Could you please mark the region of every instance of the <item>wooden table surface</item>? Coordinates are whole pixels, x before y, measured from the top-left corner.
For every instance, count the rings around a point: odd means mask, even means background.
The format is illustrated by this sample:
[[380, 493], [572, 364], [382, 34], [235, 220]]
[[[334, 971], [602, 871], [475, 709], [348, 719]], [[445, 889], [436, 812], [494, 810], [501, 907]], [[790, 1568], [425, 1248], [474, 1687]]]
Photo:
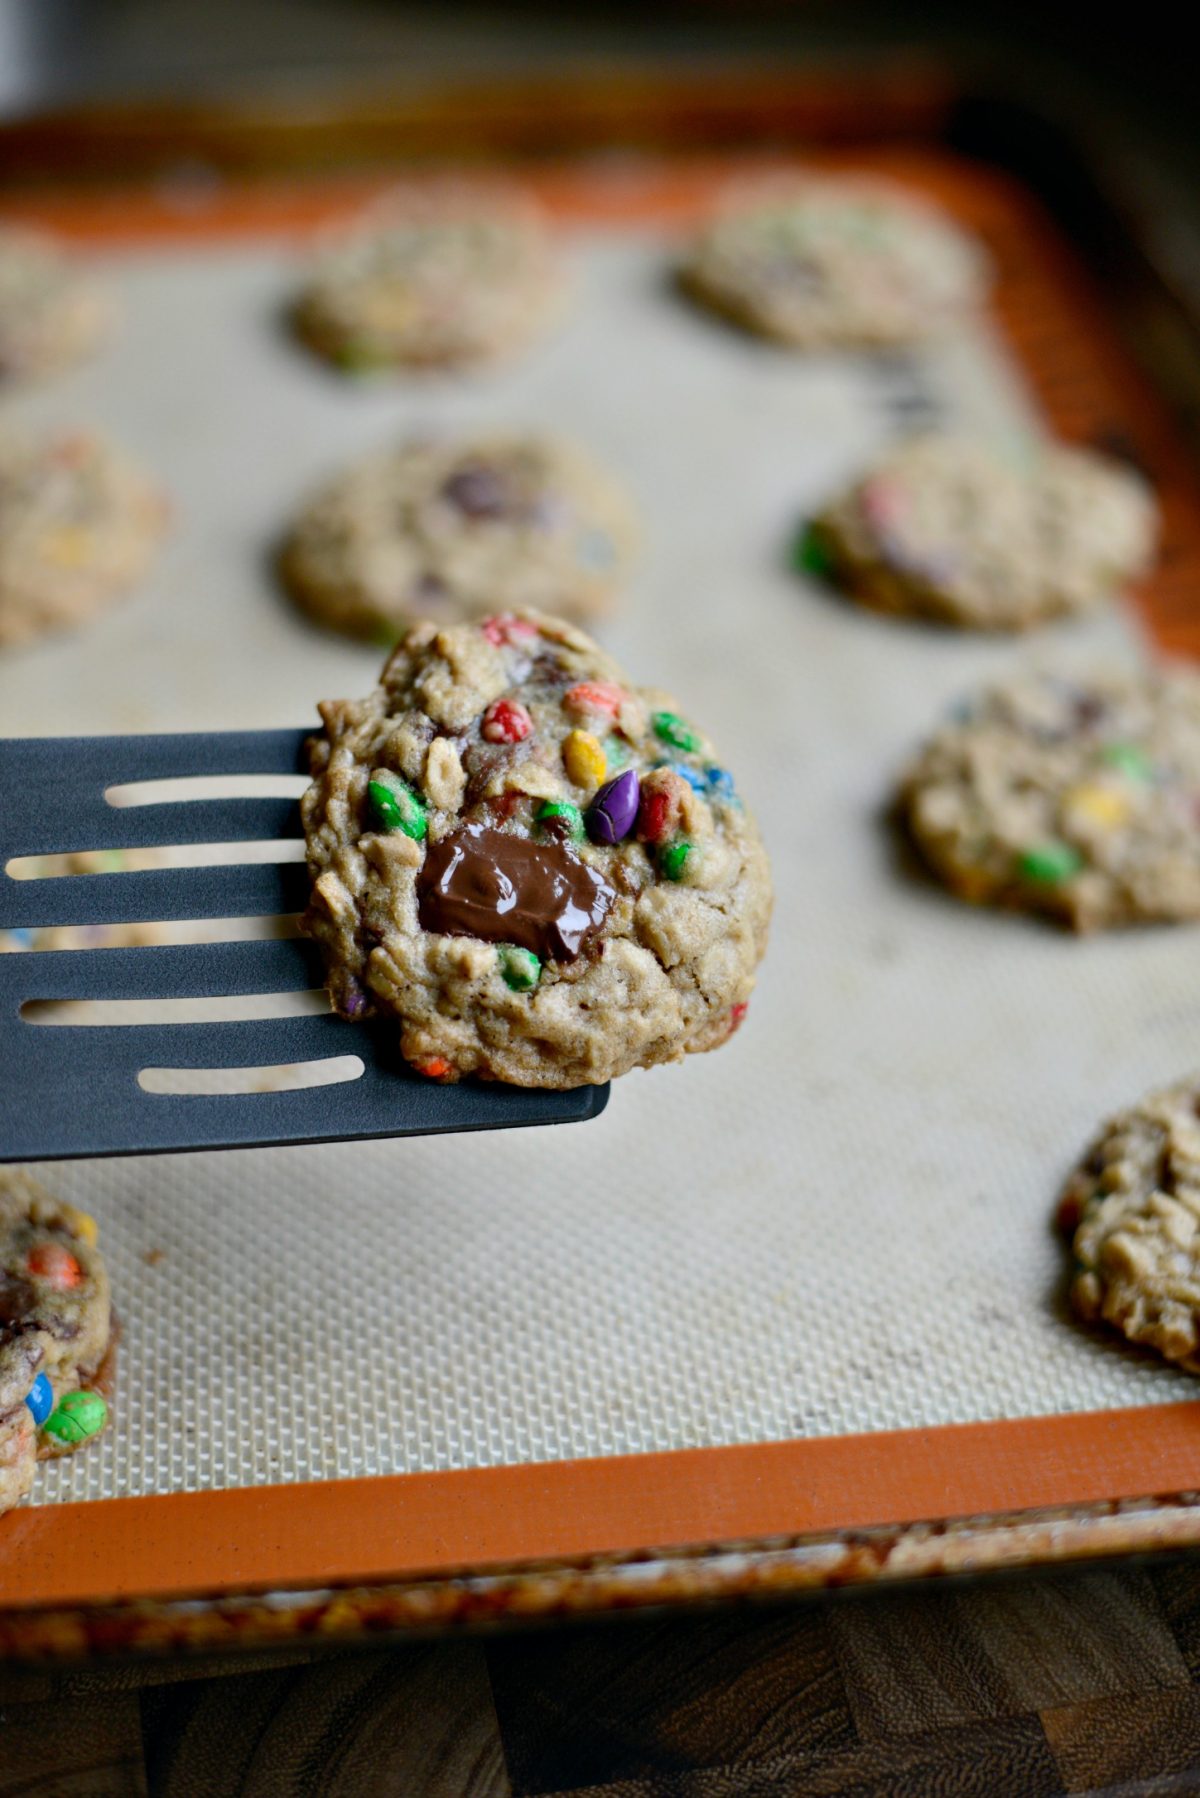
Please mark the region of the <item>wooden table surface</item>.
[[1200, 1792], [1200, 1559], [1139, 1567], [1083, 1570], [889, 1594], [847, 1594], [783, 1608], [612, 1621], [597, 1625], [343, 1652], [60, 1672], [0, 1668], [0, 1798], [161, 1798], [393, 1798], [503, 1798], [572, 1792], [590, 1798], [774, 1798], [778, 1795], [1033, 1795], [1097, 1793], [1143, 1798]]

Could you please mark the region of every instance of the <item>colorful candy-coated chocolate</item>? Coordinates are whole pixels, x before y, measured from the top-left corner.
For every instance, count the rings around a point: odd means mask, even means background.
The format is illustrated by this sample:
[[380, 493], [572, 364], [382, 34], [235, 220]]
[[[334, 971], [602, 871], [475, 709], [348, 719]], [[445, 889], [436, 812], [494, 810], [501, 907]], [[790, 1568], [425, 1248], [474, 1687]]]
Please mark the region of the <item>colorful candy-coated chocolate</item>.
[[99, 1433], [107, 1420], [107, 1404], [99, 1393], [83, 1390], [67, 1393], [60, 1401], [43, 1426], [47, 1434], [63, 1443], [75, 1445]]
[[522, 946], [510, 944], [501, 944], [497, 952], [501, 975], [508, 987], [515, 991], [524, 992], [536, 987], [540, 978], [542, 965], [537, 955]]
[[452, 1072], [451, 1065], [445, 1058], [438, 1056], [432, 1056], [417, 1061], [412, 1064], [415, 1070], [427, 1078], [435, 1080], [443, 1079]]
[[487, 616], [481, 620], [480, 627], [487, 640], [496, 647], [529, 641], [538, 635], [536, 626], [510, 613]]
[[54, 1408], [54, 1397], [51, 1383], [45, 1372], [39, 1373], [24, 1402], [32, 1414], [35, 1425], [40, 1429]]
[[64, 1205], [62, 1209], [63, 1220], [71, 1231], [89, 1246], [95, 1246], [98, 1239], [98, 1227], [95, 1220], [92, 1216], [73, 1207]]
[[630, 746], [618, 735], [610, 735], [603, 743], [607, 766], [615, 771], [628, 765], [631, 758]]
[[386, 359], [373, 344], [367, 341], [351, 339], [338, 346], [335, 355], [336, 362], [345, 372], [353, 374], [377, 373], [384, 365]]
[[1059, 884], [1071, 878], [1082, 867], [1083, 857], [1072, 845], [1059, 841], [1052, 841], [1029, 848], [1018, 857], [1018, 867], [1022, 876], [1031, 881], [1047, 884]]
[[367, 996], [360, 983], [352, 977], [348, 977], [338, 999], [337, 1009], [343, 1017], [353, 1020], [362, 1017], [368, 1009], [368, 1001]]
[[1084, 783], [1068, 791], [1063, 800], [1064, 810], [1068, 817], [1085, 825], [1107, 831], [1118, 828], [1128, 820], [1133, 805], [1127, 793], [1099, 783]]
[[563, 698], [564, 709], [570, 714], [585, 719], [597, 715], [611, 719], [615, 718], [626, 697], [625, 691], [617, 684], [603, 681], [591, 682], [580, 682], [566, 691]]
[[585, 815], [585, 826], [588, 837], [597, 844], [614, 845], [627, 837], [637, 822], [640, 798], [640, 787], [636, 770], [629, 768], [607, 781], [595, 796]]
[[719, 798], [736, 799], [736, 785], [732, 775], [728, 770], [711, 764], [704, 769], [704, 776], [710, 794]]
[[577, 806], [567, 801], [545, 801], [538, 806], [535, 816], [537, 824], [549, 834], [561, 836], [577, 841], [584, 838], [584, 826], [582, 814]]
[[688, 862], [693, 853], [693, 845], [685, 841], [676, 841], [665, 846], [660, 853], [660, 868], [665, 878], [675, 882], [683, 880]]
[[737, 1002], [731, 1007], [730, 1016], [730, 1034], [734, 1033], [741, 1025], [748, 1011], [749, 1001]]
[[798, 572], [827, 577], [831, 570], [831, 560], [821, 532], [812, 522], [805, 524], [797, 535], [793, 545], [792, 558], [793, 564]]
[[707, 797], [707, 786], [703, 775], [697, 770], [683, 763], [668, 761], [658, 761], [654, 767], [669, 769], [685, 781], [699, 796]]
[[531, 735], [534, 728], [532, 718], [526, 707], [521, 702], [499, 699], [489, 706], [484, 714], [481, 733], [488, 742], [513, 744], [523, 741]]
[[386, 832], [400, 832], [416, 840], [425, 838], [428, 822], [425, 803], [412, 787], [399, 776], [385, 770], [378, 770], [367, 785], [369, 806], [376, 823]]
[[1154, 766], [1148, 755], [1136, 744], [1117, 742], [1103, 746], [1100, 758], [1109, 766], [1118, 770], [1132, 779], [1141, 782], [1149, 782], [1154, 777]]
[[669, 743], [674, 750], [681, 750], [687, 755], [700, 747], [700, 738], [677, 712], [655, 712], [649, 721], [660, 743]]
[[59, 1290], [69, 1290], [79, 1285], [84, 1278], [83, 1271], [77, 1259], [64, 1245], [52, 1240], [36, 1244], [27, 1254], [26, 1263], [28, 1273]]
[[666, 711], [657, 711], [652, 716], [652, 728], [660, 740], [685, 753], [697, 750], [700, 746], [700, 739], [687, 723], [676, 714]]
[[671, 796], [664, 790], [648, 790], [641, 794], [638, 824], [638, 835], [641, 840], [650, 843], [661, 842], [668, 833], [671, 808]]
[[579, 728], [570, 731], [565, 739], [562, 752], [564, 765], [568, 776], [574, 784], [587, 788], [597, 787], [603, 780], [607, 769], [604, 751], [596, 736]]
[[672, 768], [662, 767], [653, 770], [642, 779], [637, 830], [638, 840], [653, 844], [663, 843], [679, 833], [682, 807], [689, 794], [688, 786]]

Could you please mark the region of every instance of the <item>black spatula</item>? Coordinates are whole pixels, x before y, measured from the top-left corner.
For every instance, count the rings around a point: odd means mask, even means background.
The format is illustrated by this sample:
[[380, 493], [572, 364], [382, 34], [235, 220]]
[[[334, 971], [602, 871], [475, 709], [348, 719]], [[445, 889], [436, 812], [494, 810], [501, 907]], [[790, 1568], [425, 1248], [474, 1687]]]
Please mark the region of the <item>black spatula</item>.
[[[308, 992], [322, 985], [321, 957], [306, 940], [267, 940], [0, 954], [0, 1160], [35, 1160], [395, 1136], [580, 1121], [598, 1116], [608, 1100], [608, 1086], [556, 1092], [472, 1082], [441, 1086], [406, 1068], [384, 1031], [324, 1014], [209, 1022], [38, 1025], [22, 1012], [37, 1001], [193, 999]], [[294, 776], [305, 771], [304, 730], [281, 731], [0, 741], [0, 930], [277, 916], [298, 912], [306, 903], [307, 877], [303, 864], [264, 861], [21, 880], [7, 871], [14, 860], [111, 847], [126, 849], [299, 840], [299, 805], [293, 796], [179, 799], [116, 806], [105, 796], [110, 789], [135, 783], [233, 776]], [[350, 1055], [361, 1058], [359, 1077], [290, 1091], [191, 1093], [145, 1090], [138, 1080], [144, 1069], [271, 1068]]]

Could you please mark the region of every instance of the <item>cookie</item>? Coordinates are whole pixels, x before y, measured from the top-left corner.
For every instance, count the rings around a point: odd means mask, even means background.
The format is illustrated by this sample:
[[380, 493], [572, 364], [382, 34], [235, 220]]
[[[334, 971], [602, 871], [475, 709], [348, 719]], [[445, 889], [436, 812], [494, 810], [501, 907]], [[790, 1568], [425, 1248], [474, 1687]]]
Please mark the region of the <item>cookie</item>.
[[614, 480], [578, 447], [541, 436], [496, 436], [455, 442], [411, 441], [357, 463], [318, 493], [297, 519], [282, 554], [282, 574], [295, 601], [320, 622], [349, 634], [394, 641], [398, 631], [418, 616], [449, 624], [525, 603], [583, 620], [609, 609], [632, 554], [637, 529], [631, 504]]
[[1121, 1331], [1130, 1341], [1146, 1345], [1192, 1372], [1200, 1373], [1200, 1078], [1157, 1092], [1109, 1121], [1065, 1187], [1059, 1210], [1059, 1225], [1072, 1236], [1076, 1266], [1070, 1300], [1078, 1315], [1090, 1324], [1101, 1320]]
[[103, 1391], [114, 1342], [108, 1275], [96, 1246], [96, 1227], [93, 1219], [52, 1197], [39, 1183], [23, 1173], [0, 1171], [0, 1514], [20, 1502], [30, 1491], [37, 1459], [69, 1452], [101, 1431], [108, 1417]]
[[1080, 932], [1140, 921], [1181, 921], [1200, 917], [1200, 674], [1175, 670], [1074, 681], [1049, 675], [1028, 676], [990, 691], [947, 723], [919, 755], [902, 782], [899, 806], [909, 829], [930, 867], [962, 898], [1053, 914]]
[[1006, 449], [960, 435], [932, 434], [905, 441], [814, 518], [802, 555], [807, 567], [821, 566], [850, 594], [875, 609], [936, 619], [962, 628], [1017, 631], [1054, 617], [1092, 610], [1150, 568], [1158, 529], [1155, 502], [1145, 482], [1130, 470], [1087, 450], [1051, 445]]
[[731, 196], [726, 208], [700, 233], [679, 273], [684, 287], [707, 306], [760, 335], [800, 349], [883, 348], [926, 340], [983, 300], [988, 282], [987, 261], [981, 248], [924, 199], [888, 182], [844, 177], [781, 178]]
[[561, 312], [565, 290], [564, 275], [538, 210], [525, 196], [507, 189], [437, 181], [398, 188], [373, 205], [354, 232], [321, 255], [296, 306], [295, 321], [300, 335], [316, 351], [349, 373], [367, 373], [398, 367], [454, 367], [500, 360], [537, 338]]
[[111, 320], [108, 300], [77, 274], [70, 261], [46, 238], [21, 228], [5, 227], [0, 228], [0, 381], [41, 376], [55, 372], [90, 354], [105, 334]]
[[413, 628], [387, 661], [380, 686], [364, 700], [324, 704], [325, 734], [312, 743], [313, 784], [301, 802], [313, 888], [304, 928], [323, 945], [333, 1005], [348, 1018], [375, 1014], [395, 1023], [403, 1057], [428, 1077], [452, 1080], [468, 1073], [530, 1087], [573, 1088], [718, 1046], [741, 1022], [765, 945], [771, 901], [769, 870], [758, 829], [707, 739], [665, 693], [634, 687], [587, 636], [565, 623], [528, 611], [440, 629], [426, 622]]
[[143, 576], [167, 524], [167, 504], [161, 492], [124, 454], [95, 433], [75, 431], [37, 440], [6, 431], [0, 438], [0, 647], [20, 643], [47, 632], [77, 625], [115, 600]]

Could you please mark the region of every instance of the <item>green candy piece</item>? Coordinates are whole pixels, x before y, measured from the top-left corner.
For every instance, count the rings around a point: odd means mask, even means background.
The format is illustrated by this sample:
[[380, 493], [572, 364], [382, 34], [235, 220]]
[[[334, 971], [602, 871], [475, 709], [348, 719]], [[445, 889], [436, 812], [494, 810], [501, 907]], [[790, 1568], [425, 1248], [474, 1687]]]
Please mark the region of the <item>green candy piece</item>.
[[522, 992], [530, 990], [538, 984], [541, 972], [541, 962], [533, 952], [517, 945], [500, 944], [497, 952], [501, 975], [508, 987], [515, 991]]
[[630, 747], [618, 736], [608, 736], [603, 745], [607, 768], [610, 773], [618, 770], [629, 764], [631, 757]]
[[349, 340], [338, 347], [335, 356], [336, 362], [345, 372], [353, 374], [365, 374], [376, 373], [386, 366], [387, 358], [372, 345], [364, 340]]
[[678, 715], [663, 710], [652, 714], [652, 728], [660, 740], [683, 752], [693, 752], [700, 748], [700, 738]]
[[678, 841], [665, 847], [660, 853], [660, 867], [664, 876], [671, 881], [680, 881], [684, 876], [688, 861], [693, 852], [693, 845], [685, 841]]
[[1102, 761], [1132, 779], [1147, 783], [1153, 778], [1154, 768], [1150, 759], [1143, 750], [1134, 744], [1118, 743], [1106, 744], [1101, 751]]
[[796, 571], [822, 577], [828, 577], [832, 570], [832, 561], [822, 532], [815, 522], [807, 521], [795, 538], [792, 551], [792, 563]]
[[104, 1398], [97, 1392], [81, 1390], [69, 1393], [62, 1398], [43, 1426], [45, 1432], [60, 1442], [73, 1445], [80, 1443], [99, 1433], [107, 1421], [108, 1409]]
[[371, 810], [377, 823], [387, 832], [401, 832], [413, 839], [420, 840], [426, 835], [428, 822], [426, 808], [420, 796], [400, 777], [382, 770], [368, 785], [368, 797]]
[[581, 841], [585, 835], [582, 814], [579, 808], [571, 802], [544, 801], [538, 808], [535, 815], [537, 823], [547, 829], [556, 827], [572, 840]]
[[1072, 846], [1063, 842], [1051, 841], [1026, 850], [1018, 857], [1018, 867], [1022, 876], [1028, 880], [1049, 885], [1059, 884], [1071, 878], [1083, 866], [1083, 856]]

